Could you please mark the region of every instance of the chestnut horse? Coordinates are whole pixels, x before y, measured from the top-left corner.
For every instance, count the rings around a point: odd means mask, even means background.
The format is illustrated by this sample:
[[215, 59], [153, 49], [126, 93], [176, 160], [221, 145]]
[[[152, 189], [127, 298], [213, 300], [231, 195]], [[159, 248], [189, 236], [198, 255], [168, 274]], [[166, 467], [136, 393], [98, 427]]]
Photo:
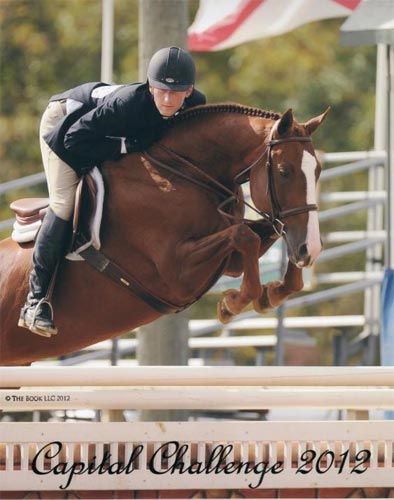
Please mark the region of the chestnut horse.
[[[256, 311], [263, 312], [280, 305], [290, 294], [303, 289], [302, 268], [313, 263], [321, 250], [316, 201], [316, 184], [320, 171], [310, 136], [326, 117], [328, 111], [302, 124], [295, 122], [291, 109], [282, 115], [234, 104], [198, 106], [179, 115], [160, 140], [145, 152], [124, 156], [119, 162], [105, 162], [101, 168], [106, 189], [101, 234], [102, 252], [145, 287], [152, 295], [182, 308], [200, 297], [222, 274], [237, 276], [244, 273], [240, 290], [227, 290], [218, 305], [219, 318], [225, 323], [251, 303]], [[90, 344], [122, 334], [156, 319], [162, 314], [143, 300], [104, 276], [84, 261], [78, 262], [62, 261], [52, 299], [59, 334], [47, 340], [17, 326], [19, 312], [28, 291], [28, 278], [31, 266], [32, 244], [20, 244], [7, 239], [0, 242], [0, 365], [29, 364], [36, 360], [60, 355], [78, 350]], [[289, 258], [288, 267], [283, 280], [260, 285], [258, 260], [279, 236], [285, 236]], [[263, 218], [259, 224], [243, 220], [244, 206], [240, 184], [250, 179], [251, 198]], [[227, 203], [228, 215], [224, 214], [223, 194], [234, 193], [232, 207]]]

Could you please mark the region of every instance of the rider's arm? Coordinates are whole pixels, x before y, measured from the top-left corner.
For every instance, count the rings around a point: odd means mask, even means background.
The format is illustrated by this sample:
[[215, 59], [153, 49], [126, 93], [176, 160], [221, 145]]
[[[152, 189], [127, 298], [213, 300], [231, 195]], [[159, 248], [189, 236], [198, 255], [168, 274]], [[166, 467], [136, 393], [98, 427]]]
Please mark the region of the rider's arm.
[[85, 162], [86, 166], [94, 166], [108, 159], [118, 160], [124, 150], [124, 140], [122, 140], [130, 131], [130, 127], [132, 116], [125, 102], [120, 99], [114, 99], [99, 106], [84, 115], [69, 128], [64, 137], [64, 142], [65, 148], [76, 155]]

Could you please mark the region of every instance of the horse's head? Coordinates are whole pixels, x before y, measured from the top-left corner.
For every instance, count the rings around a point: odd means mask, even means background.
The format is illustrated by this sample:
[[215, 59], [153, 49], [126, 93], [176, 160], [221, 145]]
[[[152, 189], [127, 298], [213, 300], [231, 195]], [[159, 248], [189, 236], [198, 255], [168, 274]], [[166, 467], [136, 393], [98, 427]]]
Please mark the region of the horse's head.
[[311, 266], [321, 251], [321, 245], [316, 200], [316, 184], [320, 174], [321, 168], [313, 147], [310, 136], [323, 121], [329, 112], [329, 108], [321, 115], [311, 119], [303, 124], [299, 124], [293, 119], [292, 110], [285, 111], [281, 118], [273, 123], [268, 139], [267, 148], [266, 164], [262, 166], [260, 161], [251, 171], [250, 183], [252, 199], [258, 209], [271, 215], [277, 220], [276, 227], [280, 228], [282, 222], [284, 226], [284, 234], [288, 248], [289, 260], [298, 267]]

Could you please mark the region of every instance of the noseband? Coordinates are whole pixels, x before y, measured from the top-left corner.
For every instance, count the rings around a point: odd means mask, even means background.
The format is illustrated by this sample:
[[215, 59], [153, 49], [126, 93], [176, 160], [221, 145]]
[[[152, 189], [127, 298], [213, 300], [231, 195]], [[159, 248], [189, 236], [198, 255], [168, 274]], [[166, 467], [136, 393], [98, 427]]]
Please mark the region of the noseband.
[[319, 209], [316, 204], [309, 204], [284, 210], [282, 210], [276, 192], [273, 172], [272, 159], [272, 151], [273, 147], [279, 144], [290, 142], [312, 142], [311, 137], [300, 137], [294, 136], [292, 137], [277, 139], [271, 139], [267, 142], [267, 146], [262, 153], [245, 169], [234, 177], [234, 183], [240, 185], [249, 180], [249, 176], [245, 177], [263, 158], [267, 153], [267, 159], [266, 164], [268, 181], [267, 184], [267, 193], [270, 197], [272, 210], [271, 215], [254, 207], [244, 200], [238, 195], [211, 176], [192, 162], [171, 149], [161, 144], [155, 144], [160, 148], [186, 166], [198, 172], [199, 175], [204, 177], [209, 180], [210, 184], [208, 184], [176, 169], [156, 158], [146, 151], [142, 153], [150, 162], [172, 173], [212, 192], [222, 197], [226, 195], [226, 199], [218, 206], [218, 211], [227, 218], [233, 217], [222, 209], [235, 201], [243, 204], [248, 207], [270, 223], [278, 237], [285, 235], [283, 219], [291, 216]]

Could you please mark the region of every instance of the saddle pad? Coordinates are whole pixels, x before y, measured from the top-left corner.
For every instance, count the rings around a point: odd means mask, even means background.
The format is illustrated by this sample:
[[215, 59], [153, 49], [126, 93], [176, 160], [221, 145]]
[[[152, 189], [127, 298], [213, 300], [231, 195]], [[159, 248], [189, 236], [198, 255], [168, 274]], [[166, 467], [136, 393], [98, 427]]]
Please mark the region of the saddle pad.
[[103, 211], [104, 195], [104, 182], [100, 170], [96, 167], [94, 167], [89, 174], [95, 182], [97, 188], [96, 203], [96, 209], [91, 220], [90, 227], [90, 232], [91, 238], [85, 244], [66, 255], [66, 259], [74, 261], [80, 261], [85, 260], [79, 254], [91, 245], [97, 250], [101, 248], [100, 233], [100, 229]]
[[30, 242], [34, 240], [42, 223], [41, 219], [35, 222], [27, 225], [21, 225], [16, 221], [13, 226], [13, 231], [11, 237], [13, 240], [19, 243], [26, 243]]
[[[90, 233], [91, 237], [89, 241], [81, 247], [70, 253], [65, 257], [70, 260], [85, 260], [78, 254], [91, 245], [98, 250], [101, 246], [100, 237], [100, 229], [103, 211], [104, 193], [104, 184], [102, 176], [98, 168], [96, 167], [89, 173], [97, 187], [96, 204], [96, 209], [90, 221]], [[41, 226], [42, 222], [41, 220], [35, 220], [34, 222], [27, 224], [21, 224], [15, 221], [11, 238], [18, 243], [28, 243], [34, 241]], [[30, 211], [32, 205], [30, 202], [28, 205]], [[17, 206], [19, 210], [24, 207]], [[41, 208], [41, 205], [36, 207], [37, 209]], [[39, 203], [42, 203], [41, 198]]]

